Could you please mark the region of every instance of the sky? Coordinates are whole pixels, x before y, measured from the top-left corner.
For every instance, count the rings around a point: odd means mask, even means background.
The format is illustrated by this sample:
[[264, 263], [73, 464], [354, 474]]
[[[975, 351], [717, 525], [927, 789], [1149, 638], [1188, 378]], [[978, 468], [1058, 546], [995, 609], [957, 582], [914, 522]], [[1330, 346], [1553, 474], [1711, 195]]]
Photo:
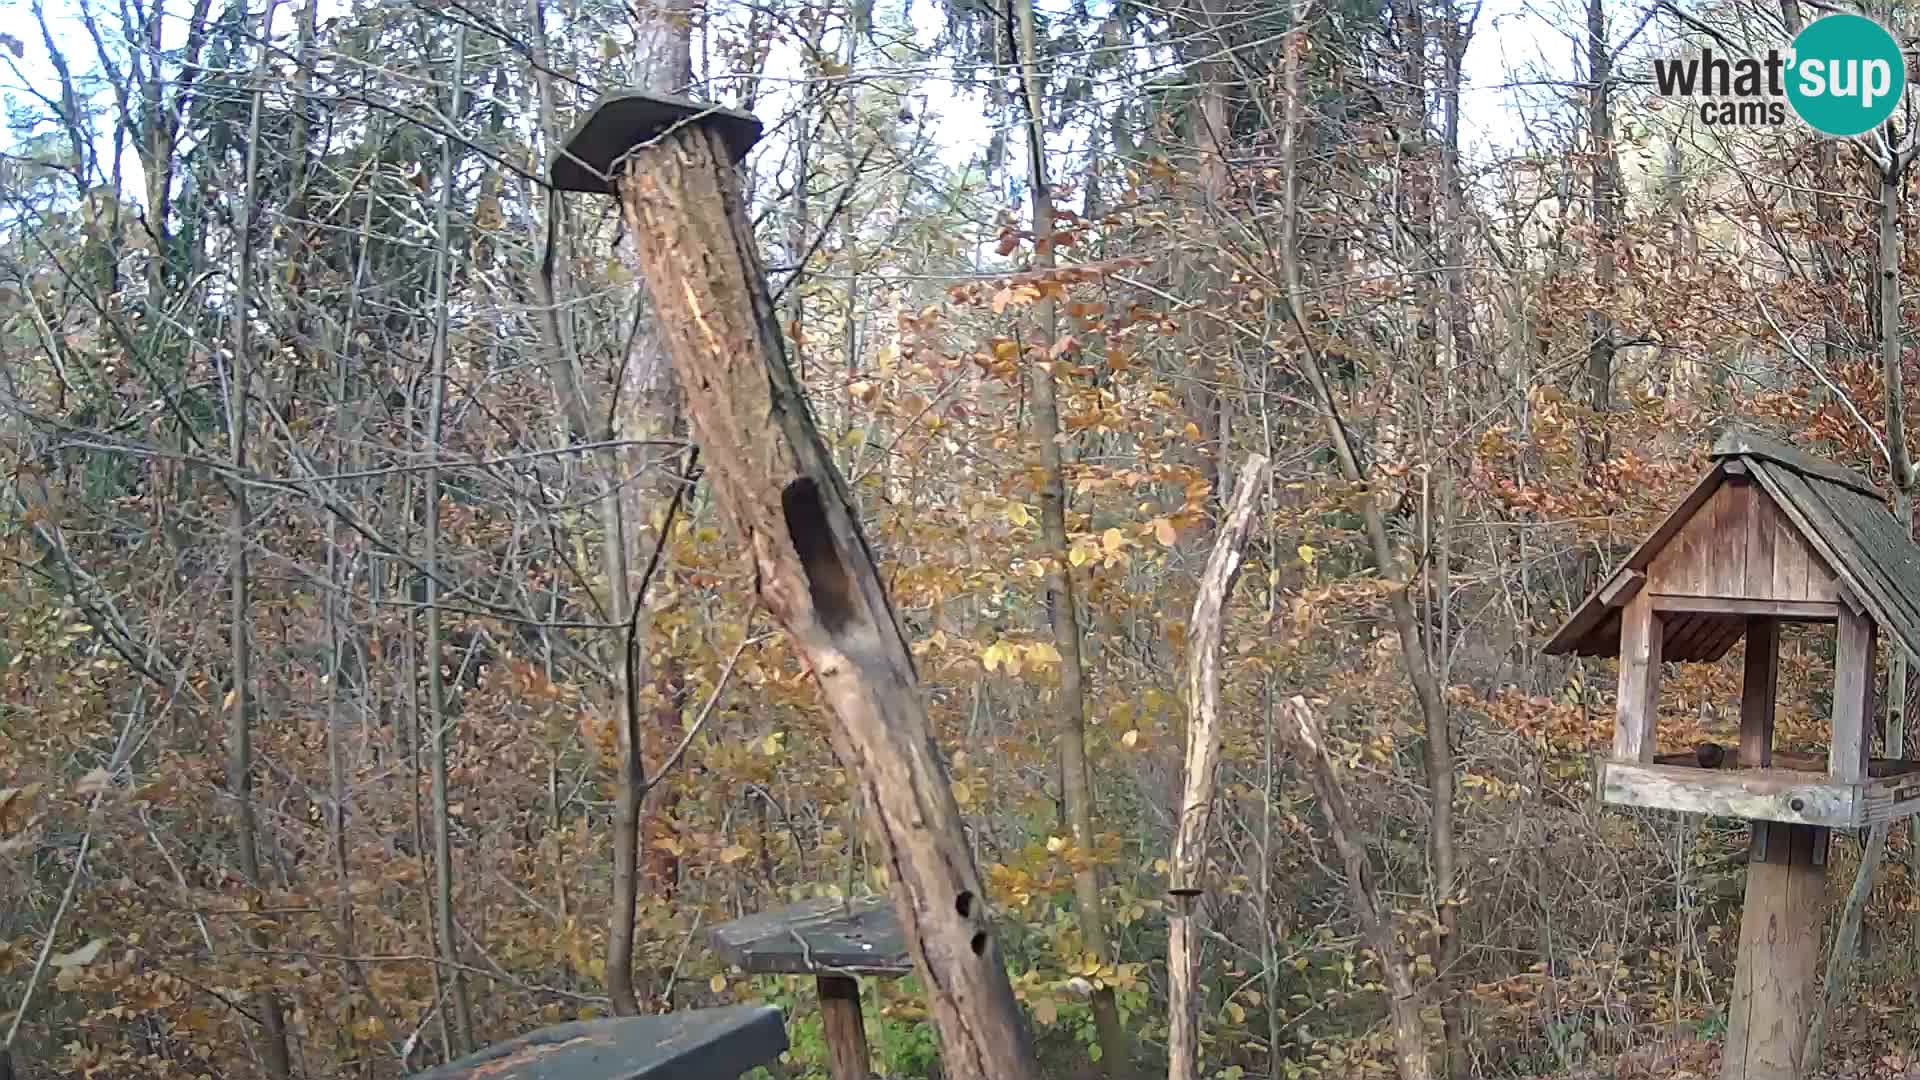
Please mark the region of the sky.
[[[1556, 22], [1573, 30], [1580, 26], [1565, 16], [1557, 19], [1540, 5], [1558, 5], [1565, 0], [1483, 0], [1469, 52], [1462, 96], [1462, 148], [1468, 160], [1479, 160], [1516, 149], [1521, 138], [1523, 113], [1517, 104], [1530, 88], [1512, 84], [1538, 78], [1572, 78], [1575, 41], [1553, 27]], [[924, 86], [927, 102], [936, 116], [941, 158], [952, 167], [962, 165], [979, 151], [989, 133], [981, 102], [956, 95], [950, 81], [933, 77]], [[44, 91], [55, 83], [46, 48], [33, 26], [27, 0], [0, 0], [0, 33], [11, 32], [23, 50], [12, 71], [0, 72], [0, 94], [18, 100], [23, 79]], [[94, 50], [72, 0], [48, 0], [45, 6], [55, 39], [76, 69], [86, 68]], [[911, 10], [921, 44], [931, 45], [940, 28], [941, 6], [931, 0], [917, 0]], [[1635, 13], [1623, 4], [1613, 17], [1616, 25]], [[292, 3], [281, 3], [281, 19], [291, 21]], [[1039, 0], [1044, 10], [1065, 0]]]

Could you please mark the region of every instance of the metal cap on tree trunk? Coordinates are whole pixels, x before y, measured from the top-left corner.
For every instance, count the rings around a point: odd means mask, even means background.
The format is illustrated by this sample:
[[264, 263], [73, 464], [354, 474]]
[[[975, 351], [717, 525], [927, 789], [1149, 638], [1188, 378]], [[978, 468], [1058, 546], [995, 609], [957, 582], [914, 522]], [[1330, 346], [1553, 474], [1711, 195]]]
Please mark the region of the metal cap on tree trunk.
[[709, 125], [718, 130], [736, 164], [761, 137], [762, 125], [752, 114], [682, 97], [631, 89], [612, 92], [602, 97], [567, 137], [561, 154], [552, 161], [549, 173], [551, 185], [561, 190], [616, 195], [615, 176], [620, 160], [629, 152], [686, 124]]

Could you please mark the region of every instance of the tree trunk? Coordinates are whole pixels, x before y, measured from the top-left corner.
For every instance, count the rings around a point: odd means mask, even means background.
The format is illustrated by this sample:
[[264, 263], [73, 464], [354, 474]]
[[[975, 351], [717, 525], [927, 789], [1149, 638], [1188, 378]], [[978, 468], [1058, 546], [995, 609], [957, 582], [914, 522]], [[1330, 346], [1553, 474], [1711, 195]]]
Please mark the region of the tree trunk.
[[[1457, 932], [1452, 825], [1453, 771], [1449, 723], [1408, 588], [1409, 575], [1394, 551], [1377, 496], [1364, 496], [1357, 501], [1372, 560], [1382, 578], [1396, 586], [1388, 593], [1402, 655], [1421, 712], [1425, 730], [1425, 765], [1430, 788], [1430, 859], [1441, 932], [1449, 937]], [[1283, 179], [1279, 274], [1300, 342], [1299, 359], [1325, 423], [1342, 477], [1351, 485], [1364, 486], [1369, 480], [1342, 419], [1306, 316], [1306, 298], [1300, 272], [1298, 236], [1300, 171], [1298, 141], [1301, 122], [1301, 70], [1307, 50], [1306, 29], [1312, 0], [1292, 0], [1293, 16], [1288, 48], [1280, 155]], [[1402, 1076], [1430, 1076], [1423, 1056], [1416, 1071]]]
[[[1618, 182], [1619, 168], [1613, 144], [1610, 99], [1611, 57], [1607, 35], [1604, 0], [1588, 0], [1587, 14], [1589, 85], [1588, 118], [1591, 183], [1589, 212], [1595, 235], [1594, 280], [1598, 295], [1597, 306], [1588, 313], [1589, 340], [1586, 379], [1590, 407], [1597, 416], [1612, 412], [1615, 356], [1614, 329], [1610, 308], [1616, 283], [1615, 247], [1620, 227]], [[1609, 435], [1602, 424], [1595, 424], [1586, 438], [1587, 466], [1592, 472], [1609, 456]]]
[[934, 745], [907, 643], [888, 600], [847, 491], [790, 368], [734, 170], [720, 130], [708, 125], [683, 125], [632, 151], [621, 185], [623, 209], [713, 488], [741, 548], [753, 558], [757, 596], [787, 632], [814, 674], [833, 717], [833, 748], [859, 790], [862, 813], [888, 869], [895, 908], [941, 1038], [943, 1069], [954, 1080], [1021, 1080], [1037, 1076], [1037, 1064], [990, 927], [986, 898], [947, 773]]
[[[265, 76], [270, 50], [263, 46], [254, 73], [243, 186], [234, 223], [237, 252], [236, 285], [230, 314], [233, 352], [229, 396], [230, 462], [235, 480], [229, 484], [232, 501], [230, 551], [232, 703], [228, 716], [226, 779], [233, 810], [239, 869], [250, 888], [261, 888], [256, 818], [252, 797], [251, 713], [253, 706], [249, 549], [251, 518], [247, 487], [237, 480], [248, 472], [249, 395], [252, 372], [249, 324], [253, 294], [252, 208], [259, 163]], [[290, 1076], [290, 1053], [280, 997], [273, 990], [258, 992], [255, 1002], [264, 1037], [264, 1069], [276, 1080]], [[268, 946], [263, 931], [248, 930], [249, 947], [259, 952]], [[263, 41], [278, 1], [269, 0], [261, 22]]]
[[1220, 726], [1220, 648], [1228, 601], [1239, 573], [1258, 495], [1267, 482], [1269, 459], [1256, 454], [1241, 468], [1239, 484], [1200, 582], [1192, 616], [1188, 652], [1188, 725], [1183, 798], [1171, 855], [1168, 963], [1169, 995], [1169, 1080], [1195, 1080], [1202, 1075], [1199, 1019], [1198, 956], [1203, 927], [1204, 868], [1215, 774], [1222, 738]]
[[[1898, 155], [1880, 171], [1877, 238], [1879, 262], [1876, 295], [1876, 322], [1885, 393], [1885, 433], [1898, 515], [1910, 537], [1912, 529], [1915, 470], [1905, 442], [1899, 267], [1903, 258], [1898, 199], [1909, 157]], [[1810, 1073], [1819, 1067], [1826, 1026], [1832, 1012], [1850, 989], [1857, 962], [1861, 922], [1886, 845], [1887, 827], [1877, 826], [1870, 830], [1866, 847], [1841, 912], [1820, 1001], [1806, 1045], [1806, 1068]], [[1891, 642], [1891, 660], [1886, 695], [1888, 756], [1899, 756], [1905, 741], [1905, 704], [1908, 658], [1899, 642]]]
[[[448, 289], [451, 272], [451, 213], [455, 184], [454, 139], [443, 139], [440, 173], [443, 186], [438, 212], [431, 395], [427, 425], [429, 464], [425, 478], [425, 540], [426, 634], [425, 659], [428, 666], [428, 699], [426, 708], [431, 784], [436, 938], [451, 1000], [450, 1052], [456, 1059], [473, 1050], [474, 1030], [454, 922], [454, 876], [450, 830], [448, 743], [453, 718], [448, 713], [443, 671], [447, 661], [439, 600], [440, 578], [441, 483], [440, 466], [449, 341]], [[448, 117], [461, 116], [467, 31], [463, 23], [456, 31]]]
[[1364, 937], [1381, 966], [1387, 990], [1396, 1068], [1401, 1080], [1429, 1080], [1433, 1076], [1427, 1054], [1419, 1000], [1407, 961], [1395, 940], [1390, 909], [1383, 908], [1367, 854], [1358, 838], [1363, 834], [1346, 799], [1335, 761], [1326, 747], [1320, 725], [1302, 697], [1295, 696], [1283, 706], [1288, 715], [1281, 729], [1296, 743], [1310, 783], [1327, 818], [1330, 837], [1343, 862], [1349, 893]]
[[[1057, 333], [1055, 304], [1049, 295], [1033, 305], [1040, 338], [1029, 351], [1033, 436], [1039, 452], [1042, 477], [1039, 518], [1042, 543], [1047, 552], [1047, 604], [1054, 645], [1062, 657], [1057, 740], [1062, 776], [1062, 799], [1074, 847], [1082, 860], [1074, 874], [1075, 905], [1084, 948], [1103, 970], [1113, 962], [1104, 922], [1099, 866], [1094, 862], [1093, 795], [1088, 770], [1084, 724], [1086, 711], [1081, 631], [1071, 570], [1065, 512], [1066, 494], [1053, 348]], [[1043, 78], [1039, 69], [1032, 0], [1011, 0], [1016, 8], [1029, 158], [1029, 187], [1032, 209], [1036, 264], [1043, 272], [1055, 268], [1054, 215], [1044, 150]], [[1112, 984], [1096, 978], [1090, 999], [1104, 1066], [1110, 1078], [1131, 1075], [1130, 1045], [1120, 1019]]]
[[[613, 827], [614, 871], [606, 965], [607, 981], [616, 1016], [651, 1009], [654, 989], [640, 990], [635, 974], [638, 903], [643, 881], [661, 895], [668, 891], [678, 870], [668, 853], [656, 846], [642, 850], [647, 838], [659, 832], [642, 828], [643, 805], [650, 787], [645, 762], [649, 751], [676, 736], [680, 718], [670, 693], [674, 666], [669, 658], [658, 688], [669, 696], [653, 707], [641, 703], [642, 689], [657, 682], [650, 646], [653, 612], [636, 593], [631, 576], [656, 544], [663, 553], [658, 572], [665, 573], [666, 522], [649, 537], [648, 519], [669, 500], [676, 483], [666, 467], [673, 456], [665, 444], [674, 436], [679, 412], [672, 375], [651, 314], [642, 312], [625, 357], [617, 397], [622, 415], [613, 416], [609, 435], [641, 443], [627, 452], [608, 451], [606, 476], [614, 534], [607, 536], [604, 557], [613, 621], [628, 624], [617, 666], [621, 667], [618, 737], [621, 766]], [[641, 87], [661, 93], [680, 93], [693, 82], [690, 13], [685, 0], [674, 0], [651, 9], [637, 33], [636, 77]]]

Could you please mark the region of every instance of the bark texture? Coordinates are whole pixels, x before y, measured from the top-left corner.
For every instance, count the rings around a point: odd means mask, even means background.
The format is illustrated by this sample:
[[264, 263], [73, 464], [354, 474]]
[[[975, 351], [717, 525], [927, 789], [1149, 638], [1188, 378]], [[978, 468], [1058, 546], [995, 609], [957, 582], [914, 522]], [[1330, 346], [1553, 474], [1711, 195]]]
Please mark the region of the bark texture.
[[801, 388], [790, 369], [734, 170], [718, 131], [690, 124], [634, 151], [621, 182], [623, 208], [709, 477], [733, 535], [754, 564], [758, 597], [809, 663], [831, 712], [833, 746], [860, 798], [862, 814], [886, 866], [896, 909], [941, 1038], [944, 1073], [956, 1080], [1036, 1077], [1034, 1053], [991, 931], [985, 894], [945, 769], [932, 740], [910, 653], [856, 518], [845, 483], [821, 439]]
[[1204, 864], [1216, 767], [1221, 747], [1220, 710], [1220, 651], [1227, 601], [1238, 577], [1258, 495], [1267, 483], [1269, 460], [1254, 454], [1241, 471], [1238, 487], [1204, 572], [1192, 615], [1188, 662], [1189, 713], [1183, 799], [1171, 857], [1170, 888], [1174, 904], [1169, 919], [1169, 1080], [1193, 1080], [1200, 1075], [1198, 956], [1203, 927]]

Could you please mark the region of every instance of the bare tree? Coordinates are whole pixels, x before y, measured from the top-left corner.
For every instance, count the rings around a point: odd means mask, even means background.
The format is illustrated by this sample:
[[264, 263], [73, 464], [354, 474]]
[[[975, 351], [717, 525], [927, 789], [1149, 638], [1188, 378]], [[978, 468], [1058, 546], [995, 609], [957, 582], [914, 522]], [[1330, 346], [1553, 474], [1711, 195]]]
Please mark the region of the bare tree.
[[[1088, 770], [1085, 733], [1086, 699], [1081, 629], [1071, 569], [1066, 523], [1065, 469], [1054, 366], [1057, 334], [1055, 302], [1049, 295], [1034, 304], [1039, 333], [1027, 359], [1032, 401], [1032, 434], [1039, 453], [1043, 481], [1039, 494], [1041, 539], [1047, 554], [1047, 607], [1054, 644], [1062, 659], [1056, 747], [1060, 758], [1062, 798], [1073, 843], [1084, 861], [1074, 872], [1074, 889], [1079, 928], [1088, 953], [1103, 967], [1113, 961], [1103, 913], [1101, 874], [1091, 859], [1094, 849], [1093, 792]], [[1036, 265], [1044, 271], [1056, 267], [1054, 210], [1045, 153], [1045, 86], [1038, 59], [1032, 0], [1013, 0], [1019, 35], [1018, 52], [1023, 88]], [[1132, 1068], [1130, 1043], [1121, 1024], [1113, 987], [1102, 982], [1094, 988], [1091, 1001], [1105, 1070], [1113, 1077], [1129, 1076]]]
[[[269, 0], [260, 21], [262, 43], [255, 67], [248, 124], [242, 192], [235, 220], [236, 278], [230, 319], [232, 350], [229, 372], [228, 399], [229, 459], [235, 480], [228, 485], [232, 504], [229, 539], [230, 578], [231, 706], [228, 714], [226, 777], [232, 808], [239, 869], [250, 888], [262, 887], [257, 828], [252, 792], [253, 653], [249, 636], [252, 620], [249, 561], [252, 526], [247, 487], [238, 480], [248, 469], [249, 395], [253, 373], [249, 328], [253, 298], [253, 193], [259, 170], [263, 98], [272, 50], [268, 42], [277, 0]], [[281, 1079], [290, 1075], [290, 1056], [281, 1001], [275, 992], [265, 989], [255, 997], [264, 1038], [265, 1066], [270, 1076]], [[256, 928], [247, 932], [256, 951], [267, 947], [263, 933]]]

